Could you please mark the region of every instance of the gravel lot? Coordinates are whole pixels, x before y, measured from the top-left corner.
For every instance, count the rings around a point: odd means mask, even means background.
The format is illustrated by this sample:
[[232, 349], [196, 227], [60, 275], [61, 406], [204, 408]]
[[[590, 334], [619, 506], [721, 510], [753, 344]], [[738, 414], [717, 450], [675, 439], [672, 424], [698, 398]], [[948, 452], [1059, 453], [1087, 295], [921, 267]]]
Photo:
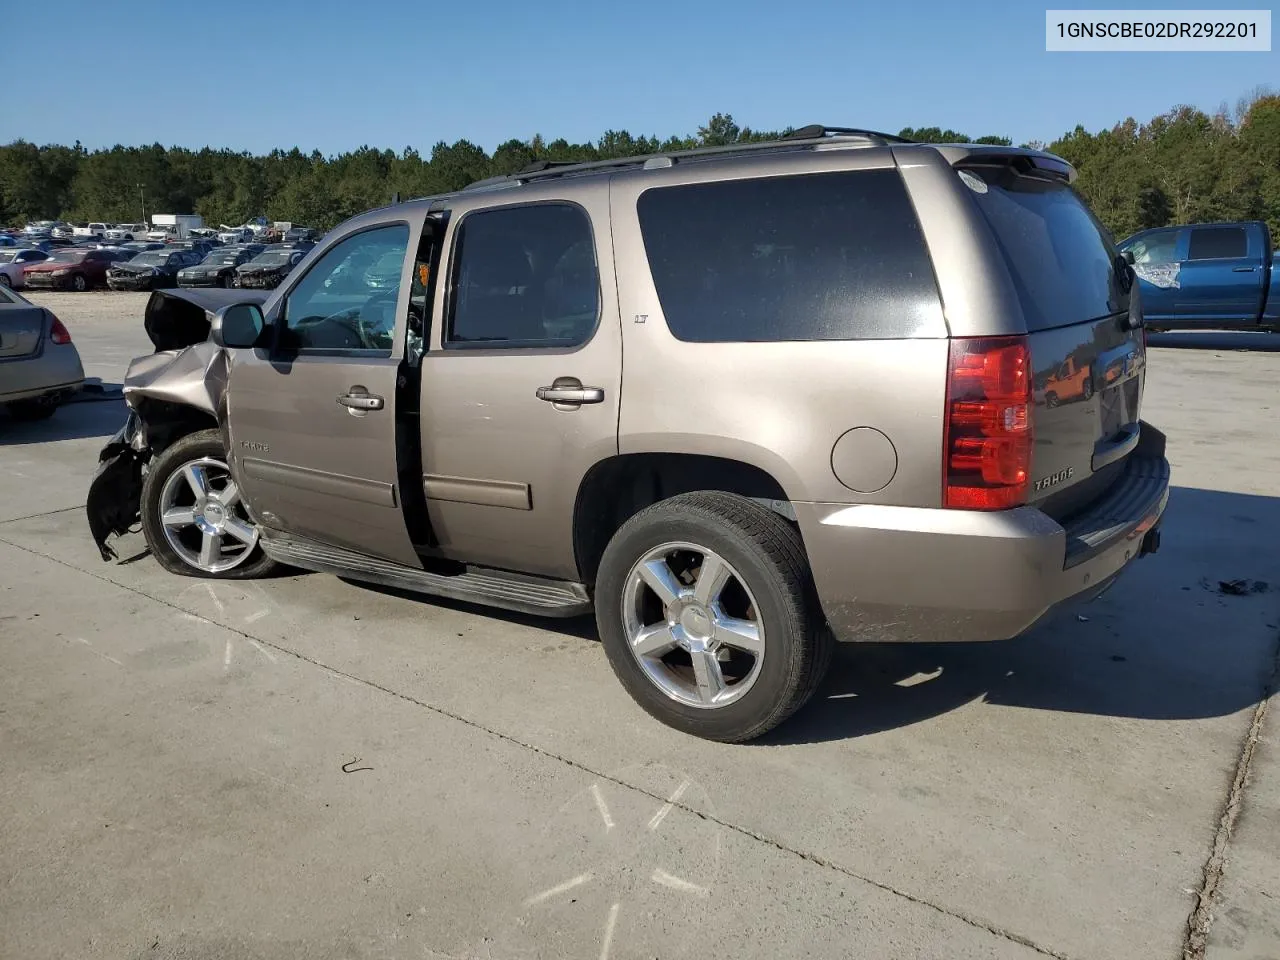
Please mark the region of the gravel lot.
[[[46, 423], [0, 426], [0, 957], [295, 958], [965, 957], [1255, 960], [1280, 956], [1280, 744], [1265, 696], [1274, 686], [1280, 628], [1280, 393], [1280, 336], [1173, 335], [1153, 339], [1145, 417], [1168, 432], [1175, 475], [1163, 546], [1096, 603], [1009, 643], [845, 647], [820, 698], [764, 744], [731, 747], [685, 738], [647, 719], [614, 682], [588, 621], [546, 622], [382, 591], [315, 574], [235, 585], [167, 576], [133, 540], [117, 565], [99, 561], [80, 509], [99, 446], [124, 418], [120, 401], [75, 402]], [[118, 384], [129, 358], [150, 348], [140, 323], [145, 293], [34, 294], [69, 325], [90, 376]], [[1265, 581], [1258, 593], [1223, 594], [1221, 581]]]

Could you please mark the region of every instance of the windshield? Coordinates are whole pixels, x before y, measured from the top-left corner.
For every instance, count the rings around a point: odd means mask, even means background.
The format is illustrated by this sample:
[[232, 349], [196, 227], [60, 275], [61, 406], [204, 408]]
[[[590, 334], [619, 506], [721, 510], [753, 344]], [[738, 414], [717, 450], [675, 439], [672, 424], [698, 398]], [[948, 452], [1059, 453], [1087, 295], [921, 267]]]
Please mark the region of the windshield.
[[13, 261], [17, 255], [18, 250], [12, 249], [0, 249], [0, 263], [8, 263]]
[[240, 251], [218, 251], [209, 255], [202, 264], [214, 266], [234, 265], [241, 256]]
[[61, 249], [51, 253], [48, 262], [54, 261], [59, 262], [78, 262], [86, 257], [89, 251], [85, 250], [65, 249]]
[[152, 266], [164, 265], [169, 261], [170, 254], [162, 252], [143, 252], [133, 257], [129, 262], [132, 264], [147, 265]]
[[1067, 184], [1017, 175], [1010, 167], [970, 167], [960, 171], [977, 205], [990, 226], [1007, 265], [1031, 332], [1102, 318], [1127, 309], [1127, 299], [1120, 286], [1112, 240], [1077, 193]]

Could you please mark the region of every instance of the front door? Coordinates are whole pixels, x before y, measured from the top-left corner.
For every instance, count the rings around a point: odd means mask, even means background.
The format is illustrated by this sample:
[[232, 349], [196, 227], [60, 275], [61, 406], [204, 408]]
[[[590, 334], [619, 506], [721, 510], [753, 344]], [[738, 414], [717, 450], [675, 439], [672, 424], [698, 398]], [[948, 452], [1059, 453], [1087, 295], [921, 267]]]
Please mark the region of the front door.
[[382, 223], [333, 238], [267, 307], [270, 346], [235, 352], [229, 376], [228, 413], [233, 468], [249, 505], [263, 525], [405, 564], [420, 564], [402, 514], [398, 472], [396, 396], [408, 305], [408, 251], [416, 248], [422, 217], [415, 222]]
[[573, 542], [574, 512], [580, 485], [593, 464], [616, 455], [622, 356], [609, 224], [607, 181], [574, 192], [579, 204], [556, 201], [553, 187], [522, 186], [522, 203], [495, 207], [492, 198], [454, 199], [445, 246], [449, 268], [437, 285], [433, 327], [421, 367], [423, 485], [432, 532], [449, 558], [565, 579], [578, 578]]
[[1179, 243], [1184, 240], [1178, 227], [1149, 232], [1126, 245], [1125, 250], [1134, 256], [1134, 269], [1139, 280], [1141, 301], [1145, 320], [1154, 323], [1175, 318], [1176, 313], [1176, 298], [1180, 281]]

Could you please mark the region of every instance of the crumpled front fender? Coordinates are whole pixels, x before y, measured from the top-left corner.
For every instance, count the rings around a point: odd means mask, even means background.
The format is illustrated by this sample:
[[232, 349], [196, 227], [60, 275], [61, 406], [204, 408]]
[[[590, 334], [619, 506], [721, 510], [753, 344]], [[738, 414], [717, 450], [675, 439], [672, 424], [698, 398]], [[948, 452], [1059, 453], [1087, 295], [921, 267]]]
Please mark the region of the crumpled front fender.
[[85, 505], [91, 533], [104, 561], [117, 555], [106, 541], [111, 535], [124, 535], [139, 520], [144, 463], [168, 442], [191, 429], [191, 417], [182, 412], [196, 410], [222, 424], [228, 373], [228, 353], [208, 339], [212, 317], [216, 310], [235, 302], [262, 302], [266, 296], [231, 290], [155, 290], [147, 304], [144, 326], [158, 352], [133, 360], [123, 382], [123, 395], [131, 414], [125, 426], [103, 447]]
[[195, 408], [218, 418], [227, 384], [227, 358], [224, 350], [208, 340], [179, 350], [167, 350], [136, 359], [130, 364], [123, 383], [124, 400], [130, 408], [137, 410], [142, 400], [151, 399]]

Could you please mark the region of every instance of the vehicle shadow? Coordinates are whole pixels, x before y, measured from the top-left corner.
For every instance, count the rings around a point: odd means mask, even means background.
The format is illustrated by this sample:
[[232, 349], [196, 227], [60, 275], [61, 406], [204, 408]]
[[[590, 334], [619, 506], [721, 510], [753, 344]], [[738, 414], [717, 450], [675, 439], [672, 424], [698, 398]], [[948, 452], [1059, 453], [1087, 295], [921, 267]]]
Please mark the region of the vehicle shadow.
[[61, 406], [46, 420], [30, 422], [19, 421], [0, 409], [0, 446], [14, 446], [97, 437], [108, 438], [116, 433], [125, 422], [128, 409], [117, 392], [105, 393], [99, 399], [90, 394]]
[[1274, 549], [1274, 531], [1280, 530], [1280, 499], [1175, 487], [1162, 528], [1162, 551], [1139, 562], [1094, 603], [1060, 612], [1020, 638], [993, 643], [871, 644], [840, 645], [828, 678], [807, 707], [760, 742], [778, 744], [845, 739], [918, 723], [975, 701], [1004, 706], [1151, 720], [1192, 719], [1228, 715], [1255, 705], [1266, 692], [1280, 653], [1280, 558]]
[[346, 577], [338, 577], [344, 582], [356, 587], [407, 600], [479, 615], [483, 617], [543, 630], [551, 630], [585, 640], [598, 642], [599, 638], [592, 614], [566, 618], [551, 618], [486, 606], [478, 603], [425, 594], [409, 590]]
[[1257, 331], [1224, 331], [1183, 330], [1158, 333], [1148, 332], [1147, 343], [1149, 347], [1160, 348], [1272, 352], [1280, 352], [1280, 334]]

